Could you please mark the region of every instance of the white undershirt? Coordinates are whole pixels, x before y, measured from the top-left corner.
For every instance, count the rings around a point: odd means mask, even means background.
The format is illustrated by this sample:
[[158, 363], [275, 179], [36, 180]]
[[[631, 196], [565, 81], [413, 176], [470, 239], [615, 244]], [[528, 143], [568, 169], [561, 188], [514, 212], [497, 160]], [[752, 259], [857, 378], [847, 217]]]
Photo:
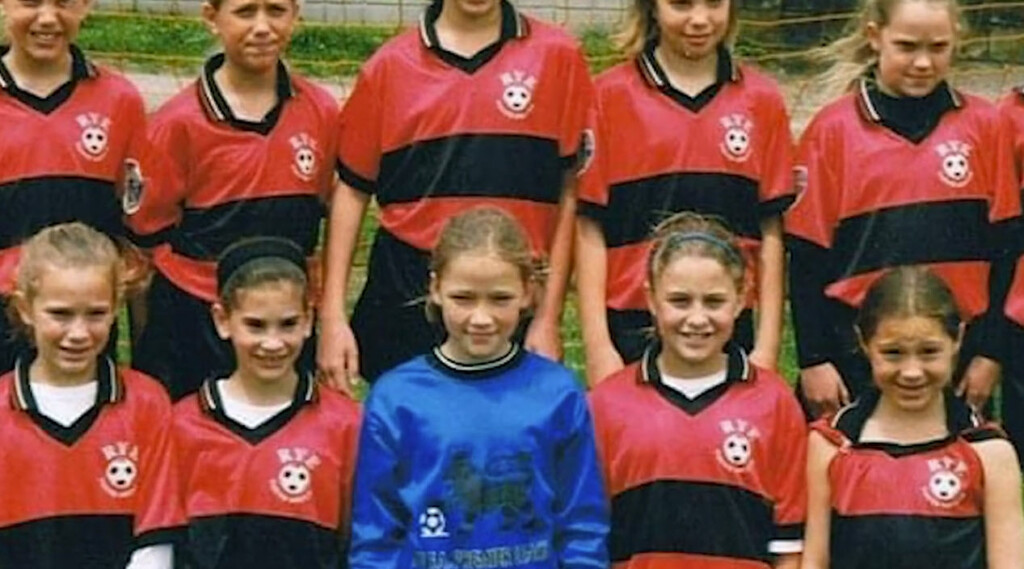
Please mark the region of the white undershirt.
[[170, 544], [159, 544], [138, 549], [133, 553], [126, 569], [173, 569], [173, 546]]
[[662, 377], [662, 383], [680, 393], [686, 398], [691, 400], [695, 399], [704, 393], [724, 383], [727, 378], [727, 370], [723, 369], [718, 372], [707, 376], [692, 378], [678, 378], [663, 374]]
[[[688, 399], [693, 400], [705, 393], [724, 383], [727, 378], [727, 370], [725, 369], [710, 375], [694, 378], [678, 378], [662, 374], [662, 383], [681, 394]], [[803, 549], [803, 540], [797, 539], [795, 540], [773, 540], [769, 542], [768, 547], [769, 552], [776, 555], [801, 553]]]
[[221, 397], [224, 413], [228, 417], [238, 423], [250, 429], [254, 429], [265, 423], [273, 417], [286, 409], [291, 405], [291, 401], [273, 405], [266, 406], [250, 404], [230, 395], [218, 381], [216, 385]]
[[69, 386], [58, 386], [32, 382], [30, 387], [40, 413], [66, 428], [70, 426], [92, 408], [95, 403], [98, 390], [98, 381], [92, 381], [83, 385]]
[[[92, 408], [95, 403], [98, 390], [98, 381], [93, 381], [86, 384], [75, 386], [56, 386], [38, 383], [30, 384], [39, 412], [64, 427], [70, 426]], [[169, 544], [161, 544], [138, 549], [133, 553], [126, 569], [173, 569], [173, 546]]]

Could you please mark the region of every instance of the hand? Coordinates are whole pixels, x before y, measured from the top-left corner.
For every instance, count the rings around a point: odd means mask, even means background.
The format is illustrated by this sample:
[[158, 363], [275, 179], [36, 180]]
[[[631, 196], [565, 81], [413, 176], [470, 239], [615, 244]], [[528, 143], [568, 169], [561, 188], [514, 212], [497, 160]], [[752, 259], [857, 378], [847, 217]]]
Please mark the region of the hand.
[[827, 362], [801, 370], [801, 388], [805, 397], [811, 408], [812, 413], [816, 416], [833, 413], [850, 402], [849, 392], [834, 365]]
[[562, 341], [559, 326], [551, 324], [543, 323], [539, 320], [535, 319], [530, 325], [526, 333], [524, 341], [524, 347], [528, 350], [556, 361], [560, 361], [563, 355], [562, 348]]
[[625, 367], [623, 360], [610, 341], [606, 345], [587, 350], [586, 357], [586, 375], [589, 387], [593, 387], [613, 373]]
[[1001, 367], [999, 363], [991, 359], [981, 356], [976, 356], [970, 362], [956, 390], [956, 394], [964, 399], [977, 413], [981, 414], [993, 391], [1000, 378], [1001, 372]]
[[359, 363], [357, 342], [349, 324], [343, 321], [336, 321], [329, 323], [325, 320], [321, 325], [317, 353], [317, 364], [320, 378], [328, 386], [351, 396], [353, 389], [359, 381]]
[[777, 366], [777, 351], [773, 350], [761, 349], [761, 346], [755, 346], [753, 351], [749, 355], [748, 360], [758, 367], [776, 372]]

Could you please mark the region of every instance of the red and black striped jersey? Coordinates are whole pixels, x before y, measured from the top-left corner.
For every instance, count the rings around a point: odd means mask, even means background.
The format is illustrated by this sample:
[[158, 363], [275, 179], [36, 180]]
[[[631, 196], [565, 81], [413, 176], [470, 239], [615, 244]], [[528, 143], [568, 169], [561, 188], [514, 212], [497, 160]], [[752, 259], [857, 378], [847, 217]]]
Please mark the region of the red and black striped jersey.
[[606, 379], [591, 393], [590, 400], [612, 513], [609, 547], [615, 568], [672, 568], [691, 565], [707, 568], [770, 568], [773, 554], [801, 552], [806, 505], [803, 464], [806, 458], [807, 426], [793, 393], [775, 373], [752, 366], [741, 349], [730, 347], [727, 381], [692, 400], [662, 383], [656, 362], [657, 348], [650, 349], [642, 360]]
[[137, 196], [148, 175], [144, 107], [142, 98], [134, 86], [119, 74], [91, 64], [77, 47], [71, 46], [72, 66], [70, 81], [45, 98], [41, 98], [20, 88], [10, 70], [0, 61], [0, 124], [4, 125], [0, 143], [0, 213], [0, 257], [0, 292], [11, 292], [22, 242], [47, 226], [70, 221], [81, 221], [111, 236], [124, 236], [123, 210], [130, 211], [137, 205]]
[[184, 523], [179, 497], [171, 437], [171, 404], [162, 387], [149, 377], [133, 370], [119, 369], [108, 358], [101, 358], [97, 367], [98, 382], [97, 399], [93, 407], [67, 428], [41, 413], [32, 392], [29, 375], [30, 361], [20, 359], [15, 369], [0, 378], [0, 397], [9, 403], [0, 407], [0, 428], [4, 442], [4, 459], [0, 463], [0, 484], [4, 490], [3, 506], [0, 510], [0, 566], [51, 569], [67, 567], [69, 563], [84, 569], [107, 569], [126, 566], [134, 548], [173, 542]]
[[[598, 104], [597, 168], [586, 175], [580, 191], [581, 213], [601, 221], [608, 250], [608, 307], [618, 310], [647, 309], [643, 284], [651, 229], [661, 220], [682, 210], [720, 216], [740, 238], [751, 272], [754, 276], [763, 217], [780, 215], [792, 201], [792, 139], [784, 102], [774, 81], [754, 69], [735, 63], [727, 50], [719, 50], [718, 81], [705, 92], [691, 98], [673, 87], [650, 47], [632, 61], [621, 64], [603, 73], [595, 80]], [[750, 301], [756, 300], [756, 286], [748, 287]]]
[[798, 199], [784, 217], [792, 258], [791, 285], [802, 367], [830, 359], [829, 334], [820, 329], [828, 324], [828, 299], [856, 308], [873, 282], [889, 267], [916, 264], [927, 265], [948, 283], [968, 320], [986, 313], [991, 303], [1002, 303], [1011, 276], [1002, 274], [990, 279], [992, 271], [1012, 272], [1015, 259], [1009, 259], [1009, 241], [1003, 233], [1021, 215], [1020, 197], [1013, 173], [1009, 134], [993, 105], [980, 98], [961, 94], [942, 84], [931, 97], [941, 101], [934, 126], [917, 141], [886, 125], [887, 119], [879, 109], [877, 90], [864, 78], [853, 92], [828, 105], [816, 115], [802, 136], [798, 150], [796, 172]]
[[942, 567], [952, 569], [982, 569], [986, 568], [984, 520], [984, 479], [982, 465], [971, 443], [1003, 436], [997, 427], [982, 424], [959, 399], [949, 394], [946, 399], [950, 436], [933, 442], [913, 445], [860, 441], [864, 425], [876, 408], [879, 398], [877, 390], [872, 390], [856, 403], [843, 410], [833, 418], [815, 422], [811, 427], [839, 449], [828, 468], [831, 496], [830, 567], [842, 569]]
[[344, 542], [348, 532], [352, 482], [360, 418], [359, 406], [344, 396], [318, 386], [309, 376], [302, 376], [291, 405], [261, 425], [251, 429], [231, 419], [225, 413], [216, 380], [207, 381], [198, 392], [179, 402], [174, 409], [174, 436], [178, 452], [180, 480], [190, 534], [181, 555], [194, 567], [208, 569], [271, 567], [283, 569], [334, 569], [344, 566]]
[[278, 236], [294, 241], [312, 256], [317, 245], [327, 200], [333, 187], [337, 104], [327, 91], [300, 77], [290, 74], [283, 64], [279, 64], [277, 88], [278, 103], [261, 122], [242, 121], [235, 116], [212, 76], [223, 63], [223, 54], [209, 59], [200, 78], [171, 99], [153, 115], [149, 131], [153, 146], [160, 154], [152, 186], [143, 192], [139, 209], [128, 219], [133, 230], [140, 235], [139, 241], [155, 247], [154, 266], [179, 288], [209, 302], [216, 297], [215, 260], [224, 248], [242, 238], [254, 236]]
[[[1024, 190], [1024, 87], [1018, 87], [1001, 99], [999, 103], [1000, 110], [1008, 120], [1012, 135], [1016, 172], [1020, 187]], [[1005, 313], [1014, 320], [1019, 322], [1024, 320], [1024, 280], [1024, 262], [1018, 260], [1013, 284], [1010, 289], [1013, 293], [1008, 295]]]
[[550, 252], [567, 171], [576, 162], [593, 97], [587, 67], [577, 43], [566, 31], [519, 14], [509, 3], [503, 1], [501, 39], [468, 60], [441, 48], [434, 26], [441, 4], [428, 6], [419, 27], [394, 38], [375, 53], [362, 68], [353, 91], [342, 111], [338, 157], [340, 177], [352, 187], [374, 195], [380, 207], [380, 227], [403, 243], [423, 252], [431, 250], [446, 220], [469, 208], [486, 203], [506, 210], [522, 224], [536, 253]]

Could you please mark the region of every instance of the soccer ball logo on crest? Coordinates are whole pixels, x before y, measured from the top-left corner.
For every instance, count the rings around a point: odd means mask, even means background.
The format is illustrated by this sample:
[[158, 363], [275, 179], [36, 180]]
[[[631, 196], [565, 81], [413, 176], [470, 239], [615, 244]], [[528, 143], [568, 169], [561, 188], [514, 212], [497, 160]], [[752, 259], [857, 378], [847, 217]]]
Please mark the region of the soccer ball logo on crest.
[[537, 83], [536, 78], [516, 69], [515, 71], [501, 74], [500, 78], [504, 89], [498, 103], [498, 108], [505, 116], [515, 119], [524, 119], [532, 109], [532, 96]]
[[119, 442], [101, 447], [101, 451], [105, 460], [104, 474], [98, 479], [103, 490], [109, 495], [115, 498], [126, 498], [131, 496], [135, 493], [139, 472], [138, 466], [139, 456], [138, 446], [120, 440]]
[[442, 509], [436, 506], [429, 506], [419, 517], [420, 533], [420, 537], [427, 538], [437, 538], [446, 537], [449, 535], [446, 530], [446, 519]]
[[307, 501], [312, 497], [312, 476], [315, 469], [321, 462], [320, 458], [314, 453], [306, 449], [300, 448], [286, 449], [277, 450], [277, 455], [281, 465], [276, 476], [270, 482], [271, 489], [277, 497], [286, 502], [293, 503], [299, 503]]
[[750, 156], [752, 152], [751, 136], [753, 129], [753, 122], [741, 114], [731, 114], [720, 119], [721, 124], [725, 130], [724, 137], [720, 147], [724, 156], [728, 159], [737, 162], [745, 162]]
[[75, 120], [81, 129], [80, 137], [76, 144], [76, 148], [81, 155], [90, 161], [100, 161], [106, 156], [109, 143], [109, 133], [111, 121], [108, 117], [95, 113], [85, 113], [77, 116]]
[[966, 186], [971, 180], [973, 174], [970, 163], [970, 157], [972, 150], [971, 145], [954, 140], [940, 144], [936, 147], [936, 151], [942, 159], [939, 175], [941, 180], [948, 185], [958, 188]]
[[759, 431], [753, 426], [741, 419], [721, 421], [720, 427], [726, 436], [717, 450], [717, 457], [720, 463], [727, 468], [734, 471], [742, 471], [747, 469], [753, 461], [754, 442], [760, 435]]
[[921, 489], [927, 500], [934, 505], [944, 508], [950, 508], [956, 506], [964, 499], [964, 478], [967, 473], [967, 465], [962, 461], [947, 456], [937, 459], [928, 460], [929, 478], [927, 484]]
[[317, 165], [317, 160], [316, 151], [317, 145], [315, 140], [306, 133], [301, 133], [290, 138], [289, 142], [292, 147], [294, 155], [294, 161], [292, 167], [293, 173], [301, 179], [305, 181], [311, 181], [315, 176]]

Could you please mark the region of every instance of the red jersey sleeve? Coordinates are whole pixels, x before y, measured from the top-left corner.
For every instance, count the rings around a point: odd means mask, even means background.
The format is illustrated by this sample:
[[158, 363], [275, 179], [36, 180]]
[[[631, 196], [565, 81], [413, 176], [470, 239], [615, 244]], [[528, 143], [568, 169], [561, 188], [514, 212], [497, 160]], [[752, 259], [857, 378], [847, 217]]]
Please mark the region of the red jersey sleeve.
[[170, 229], [180, 221], [182, 214], [182, 206], [187, 194], [189, 169], [190, 170], [188, 149], [192, 147], [189, 139], [187, 125], [158, 112], [150, 124], [148, 131], [148, 143], [152, 158], [149, 162], [145, 188], [141, 193], [137, 208], [129, 217], [129, 224], [144, 245], [153, 246], [160, 241], [159, 234], [163, 231]]
[[600, 101], [591, 107], [588, 115], [587, 124], [579, 154], [581, 159], [579, 169], [577, 188], [577, 195], [580, 200], [577, 211], [580, 215], [585, 215], [597, 221], [601, 221], [601, 214], [608, 203], [609, 193], [605, 167], [603, 163], [605, 159], [603, 144], [608, 138], [602, 127], [605, 121], [601, 120]]
[[140, 413], [140, 422], [145, 425], [146, 437], [140, 446], [139, 469], [140, 474], [139, 493], [136, 503], [135, 530], [139, 547], [172, 541], [167, 534], [185, 527], [186, 522], [176, 467], [176, 454], [172, 438], [172, 417], [170, 401], [157, 385], [154, 393], [150, 394], [148, 404]]
[[804, 416], [795, 398], [779, 377], [779, 399], [775, 415], [775, 436], [772, 442], [772, 455], [777, 461], [771, 469], [770, 491], [774, 502], [774, 520], [776, 528], [776, 534], [773, 541], [795, 541], [803, 539], [803, 527], [806, 517], [807, 499], [805, 473], [808, 431]]
[[342, 486], [340, 493], [340, 506], [339, 527], [342, 534], [347, 536], [350, 532], [355, 466], [358, 454], [358, 448], [359, 432], [361, 424], [361, 410], [357, 404], [352, 403], [348, 414], [350, 418], [344, 425], [341, 438], [343, 446], [343, 459], [341, 476]]
[[838, 222], [837, 204], [842, 194], [841, 178], [834, 172], [832, 162], [842, 160], [842, 156], [833, 140], [818, 121], [813, 121], [802, 137], [796, 152], [793, 174], [793, 185], [796, 191], [796, 200], [785, 216], [785, 227], [787, 234], [808, 241], [825, 248], [831, 248], [834, 230]]
[[372, 194], [375, 190], [382, 153], [383, 106], [382, 101], [385, 95], [381, 82], [377, 78], [372, 60], [360, 72], [350, 96], [343, 105], [338, 123], [337, 151], [338, 165], [338, 173], [342, 181], [360, 191]]
[[573, 167], [581, 167], [584, 163], [585, 141], [586, 131], [590, 125], [588, 123], [594, 119], [594, 90], [585, 59], [579, 48], [575, 47], [572, 51], [566, 54], [565, 84], [564, 100], [565, 104], [561, 119], [559, 139], [559, 153]]
[[767, 119], [763, 122], [769, 130], [765, 139], [765, 147], [762, 155], [764, 160], [759, 195], [763, 216], [781, 215], [792, 204], [794, 197], [793, 176], [794, 144], [790, 128], [790, 120], [781, 95], [776, 89], [763, 99], [761, 113]]

